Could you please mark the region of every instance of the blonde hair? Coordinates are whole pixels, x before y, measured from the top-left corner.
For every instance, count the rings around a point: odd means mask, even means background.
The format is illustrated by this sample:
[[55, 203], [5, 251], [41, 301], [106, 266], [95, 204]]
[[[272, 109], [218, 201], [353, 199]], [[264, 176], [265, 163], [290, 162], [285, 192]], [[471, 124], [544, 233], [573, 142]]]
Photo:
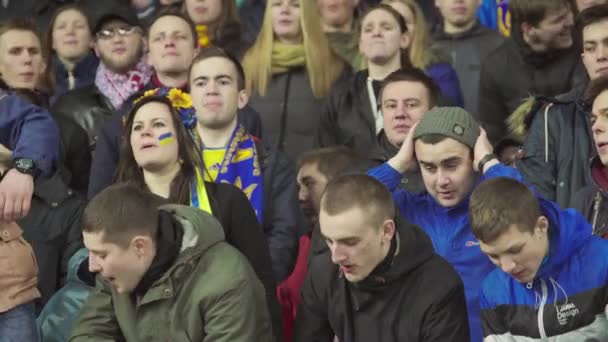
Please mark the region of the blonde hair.
[[[344, 63], [332, 50], [322, 28], [317, 9], [316, 1], [308, 0], [299, 0], [300, 8], [300, 20], [306, 63], [306, 67], [311, 88], [315, 97], [320, 98], [328, 96], [334, 82], [340, 75], [344, 67]], [[243, 59], [243, 66], [245, 71], [247, 92], [251, 94], [255, 91], [262, 96], [266, 95], [267, 88], [272, 78], [272, 49], [275, 38], [272, 24], [273, 20], [271, 12], [272, 1], [267, 1], [263, 24], [260, 32], [253, 46], [248, 50]]]
[[432, 56], [428, 50], [432, 44], [432, 41], [428, 25], [425, 18], [422, 10], [416, 2], [412, 0], [384, 0], [380, 3], [388, 4], [398, 2], [407, 6], [413, 14], [414, 23], [414, 34], [408, 33], [410, 37], [410, 43], [407, 49], [410, 61], [412, 65], [420, 69], [425, 70], [432, 64]]

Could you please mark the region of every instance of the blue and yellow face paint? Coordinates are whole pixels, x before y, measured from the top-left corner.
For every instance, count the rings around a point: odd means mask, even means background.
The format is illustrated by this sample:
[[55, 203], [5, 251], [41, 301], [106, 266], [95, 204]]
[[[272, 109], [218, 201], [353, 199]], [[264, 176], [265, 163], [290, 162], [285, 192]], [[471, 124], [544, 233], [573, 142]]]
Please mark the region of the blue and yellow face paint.
[[166, 132], [168, 133], [161, 134], [158, 139], [159, 139], [159, 144], [160, 146], [164, 146], [171, 143], [174, 140], [173, 135], [171, 132]]

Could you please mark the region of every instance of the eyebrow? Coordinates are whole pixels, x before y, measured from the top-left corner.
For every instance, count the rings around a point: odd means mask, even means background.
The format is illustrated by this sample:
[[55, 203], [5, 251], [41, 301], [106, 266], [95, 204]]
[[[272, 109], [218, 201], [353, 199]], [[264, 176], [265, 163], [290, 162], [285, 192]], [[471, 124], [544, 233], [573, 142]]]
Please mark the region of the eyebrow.
[[211, 77], [209, 76], [201, 76], [194, 78], [194, 81], [201, 80], [207, 80], [211, 78], [215, 79], [216, 80], [223, 78], [226, 78], [232, 80], [233, 78], [233, 77], [227, 74], [219, 74], [221, 75], [216, 75]]
[[523, 248], [526, 244], [526, 242], [521, 242], [521, 243], [510, 246], [507, 248], [501, 251], [495, 251], [492, 253], [485, 251], [484, 253], [494, 256], [501, 254], [508, 253], [514, 250], [514, 249]]
[[450, 157], [446, 159], [441, 160], [437, 163], [429, 162], [430, 161], [425, 161], [418, 159], [418, 161], [420, 164], [431, 165], [437, 165], [442, 164], [459, 161], [461, 158], [462, 157], [455, 156], [454, 157]]
[[353, 236], [349, 237], [345, 237], [337, 239], [332, 239], [326, 236], [322, 233], [321, 234], [322, 238], [326, 240], [329, 240], [335, 242], [344, 242], [350, 240], [358, 240], [359, 238], [360, 237]]
[[88, 250], [94, 254], [104, 254], [107, 252], [103, 251], [102, 251], [94, 249], [88, 248]]

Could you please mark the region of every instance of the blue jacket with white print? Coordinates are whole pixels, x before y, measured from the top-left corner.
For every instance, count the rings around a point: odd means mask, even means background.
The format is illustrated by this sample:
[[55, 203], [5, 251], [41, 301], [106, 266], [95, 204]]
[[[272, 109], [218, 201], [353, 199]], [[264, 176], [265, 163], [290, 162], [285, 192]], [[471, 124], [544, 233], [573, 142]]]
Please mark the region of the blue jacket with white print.
[[[483, 336], [480, 319], [479, 296], [482, 281], [495, 267], [488, 258], [480, 249], [478, 241], [473, 234], [469, 224], [468, 213], [468, 208], [470, 193], [459, 205], [449, 208], [443, 207], [431, 196], [427, 192], [413, 194], [398, 188], [402, 178], [400, 173], [386, 163], [369, 171], [368, 174], [380, 180], [393, 193], [393, 198], [401, 213], [408, 221], [421, 227], [430, 236], [436, 252], [450, 263], [455, 269], [464, 283], [471, 339], [474, 342], [482, 341]], [[501, 164], [497, 164], [486, 170], [485, 174], [479, 177], [478, 182], [497, 177], [507, 177], [522, 181], [522, 177], [516, 169]]]
[[562, 210], [555, 203], [540, 199], [542, 214], [549, 219], [549, 253], [547, 259], [540, 268], [534, 280], [528, 283], [521, 283], [500, 269], [496, 269], [484, 280], [480, 298], [482, 323], [485, 337], [483, 341], [608, 341], [608, 324], [606, 311], [608, 302], [608, 241], [592, 235], [592, 228], [579, 213], [572, 209]]

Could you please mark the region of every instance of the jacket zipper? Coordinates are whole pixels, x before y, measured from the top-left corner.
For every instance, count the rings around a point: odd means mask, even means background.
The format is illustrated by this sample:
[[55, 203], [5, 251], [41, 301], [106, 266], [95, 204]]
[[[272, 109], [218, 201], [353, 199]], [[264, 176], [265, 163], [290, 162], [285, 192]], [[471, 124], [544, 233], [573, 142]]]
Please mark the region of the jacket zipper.
[[594, 201], [594, 211], [592, 223], [592, 234], [595, 234], [596, 227], [597, 221], [598, 216], [601, 203], [601, 196], [600, 192], [597, 192]]
[[540, 279], [542, 292], [541, 302], [538, 313], [538, 325], [540, 336], [543, 340], [547, 338], [545, 329], [544, 324], [544, 308], [546, 304], [547, 298], [548, 296], [546, 283], [544, 279]]

